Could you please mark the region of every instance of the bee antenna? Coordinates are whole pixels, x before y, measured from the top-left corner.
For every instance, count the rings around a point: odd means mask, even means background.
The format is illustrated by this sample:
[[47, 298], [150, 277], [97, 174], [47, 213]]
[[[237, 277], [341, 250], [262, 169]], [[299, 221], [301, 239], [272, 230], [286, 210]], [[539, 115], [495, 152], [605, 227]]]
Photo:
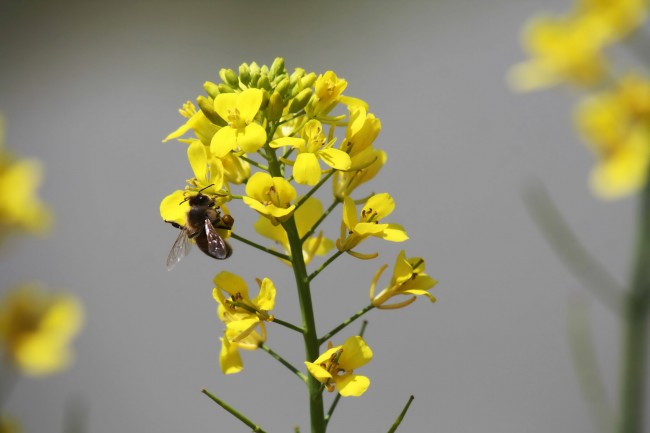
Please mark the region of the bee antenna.
[[[207, 186], [198, 191], [198, 195], [199, 194], [206, 189], [211, 188], [209, 187], [214, 186], [214, 184], [211, 184]], [[185, 197], [184, 200], [179, 203], [179, 206], [190, 199], [190, 197]]]

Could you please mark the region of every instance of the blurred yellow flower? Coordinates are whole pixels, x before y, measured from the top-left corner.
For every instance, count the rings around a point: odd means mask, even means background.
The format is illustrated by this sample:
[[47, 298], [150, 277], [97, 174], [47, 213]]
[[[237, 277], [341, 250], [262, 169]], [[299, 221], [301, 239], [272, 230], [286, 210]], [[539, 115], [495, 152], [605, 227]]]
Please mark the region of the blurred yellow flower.
[[[406, 258], [404, 250], [401, 250], [397, 257], [389, 286], [375, 296], [374, 293], [376, 285], [387, 265], [383, 265], [376, 274], [372, 282], [370, 289], [370, 297], [372, 305], [381, 309], [393, 309], [405, 307], [416, 300], [416, 296], [426, 296], [431, 302], [435, 302], [436, 298], [427, 291], [436, 285], [437, 281], [424, 273], [425, 267], [425, 262], [421, 257]], [[393, 304], [385, 305], [385, 302], [394, 297], [399, 295], [406, 296], [410, 296], [407, 300]]]
[[582, 15], [566, 17], [538, 16], [530, 20], [523, 33], [523, 46], [532, 59], [514, 66], [510, 71], [509, 80], [513, 88], [520, 91], [526, 91], [535, 90], [565, 82], [577, 85], [592, 85], [597, 83], [603, 76], [606, 70], [605, 61], [600, 52], [606, 39], [599, 23]]
[[614, 91], [605, 92], [588, 98], [578, 108], [576, 115], [576, 122], [588, 146], [595, 154], [598, 162], [591, 175], [591, 185], [595, 193], [606, 199], [617, 198], [637, 191], [644, 186], [647, 180], [647, 171], [650, 160], [650, 79], [637, 73], [631, 73], [621, 79]]
[[4, 148], [4, 121], [0, 116], [0, 239], [13, 232], [43, 233], [50, 228], [52, 218], [49, 209], [42, 203], [37, 195], [37, 190], [42, 181], [42, 166], [38, 161], [30, 159], [17, 159]]
[[370, 380], [364, 376], [353, 374], [354, 369], [358, 368], [366, 364], [371, 360], [373, 355], [371, 350], [361, 336], [352, 336], [345, 341], [341, 346], [332, 347], [331, 341], [328, 344], [328, 350], [321, 355], [313, 362], [305, 362], [307, 368], [311, 375], [324, 385], [330, 393], [336, 388], [340, 395], [344, 397], [351, 396], [361, 396], [368, 388], [370, 384]]
[[50, 374], [63, 369], [71, 363], [72, 355], [69, 347], [74, 336], [79, 332], [83, 319], [81, 306], [77, 300], [71, 296], [57, 293], [49, 293], [34, 285], [24, 285], [11, 290], [0, 302], [0, 344], [5, 358], [25, 374], [35, 376]]
[[23, 430], [21, 426], [18, 421], [14, 418], [6, 415], [0, 415], [0, 433], [21, 433]]

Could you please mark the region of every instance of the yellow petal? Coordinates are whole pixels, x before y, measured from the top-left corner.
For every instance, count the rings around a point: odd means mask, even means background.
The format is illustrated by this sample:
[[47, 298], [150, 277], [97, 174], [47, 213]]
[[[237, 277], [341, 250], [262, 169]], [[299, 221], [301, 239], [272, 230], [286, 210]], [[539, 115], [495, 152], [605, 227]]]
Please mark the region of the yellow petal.
[[243, 364], [236, 343], [230, 343], [226, 338], [221, 338], [222, 345], [219, 358], [221, 370], [223, 374], [232, 374], [240, 372], [243, 368]]
[[235, 274], [231, 273], [227, 271], [222, 271], [214, 277], [214, 283], [216, 287], [232, 296], [240, 293], [244, 300], [250, 301], [247, 284], [245, 282], [241, 277]]
[[173, 222], [181, 226], [186, 225], [186, 217], [190, 207], [189, 202], [185, 200], [184, 191], [178, 190], [163, 199], [160, 205], [160, 213], [163, 220], [167, 222]]
[[343, 221], [345, 225], [348, 229], [353, 229], [358, 223], [356, 207], [353, 200], [349, 196], [344, 197]]
[[351, 161], [350, 157], [347, 153], [337, 149], [330, 148], [324, 149], [318, 152], [318, 156], [329, 166], [338, 170], [348, 170], [351, 165]]
[[326, 370], [315, 363], [305, 362], [305, 364], [310, 374], [320, 382], [323, 383], [332, 378], [331, 374]]
[[273, 282], [268, 278], [264, 278], [262, 281], [259, 293], [257, 297], [253, 300], [253, 304], [257, 306], [260, 310], [269, 311], [273, 309], [275, 300], [276, 293], [276, 289]]
[[368, 363], [372, 358], [373, 354], [370, 348], [360, 336], [351, 336], [346, 340], [342, 346], [343, 351], [339, 359], [339, 365], [346, 370], [350, 371], [360, 367]]
[[214, 101], [214, 109], [219, 116], [228, 122], [232, 111], [236, 108], [238, 97], [239, 95], [235, 93], [222, 93], [217, 95]]
[[370, 384], [370, 380], [364, 376], [353, 374], [349, 374], [334, 378], [337, 390], [342, 397], [353, 396], [357, 397], [362, 395], [368, 388]]
[[390, 223], [386, 229], [382, 233], [381, 237], [385, 240], [393, 242], [402, 242], [408, 240], [409, 238], [404, 229], [401, 225], [397, 224]]
[[395, 209], [395, 204], [393, 198], [387, 193], [380, 193], [373, 196], [369, 198], [366, 204], [363, 209], [368, 213], [371, 208], [372, 212], [377, 212], [377, 219], [381, 220], [382, 219], [390, 214]]
[[313, 185], [317, 184], [321, 177], [321, 171], [318, 159], [314, 153], [302, 153], [297, 156], [293, 169], [293, 175], [296, 182], [300, 184]]
[[270, 147], [277, 148], [286, 146], [290, 146], [294, 148], [302, 148], [305, 144], [305, 140], [301, 138], [293, 137], [281, 137], [270, 142]]
[[266, 132], [262, 126], [256, 123], [251, 123], [244, 128], [244, 130], [238, 130], [237, 137], [237, 143], [240, 149], [247, 153], [255, 153], [263, 146], [266, 141]]
[[228, 126], [222, 128], [212, 137], [210, 145], [210, 150], [213, 155], [219, 158], [223, 158], [231, 151], [237, 147], [237, 134], [236, 130]]
[[240, 117], [247, 122], [251, 122], [259, 110], [263, 99], [263, 91], [260, 89], [250, 88], [245, 90], [240, 94], [238, 96], [236, 103], [236, 107], [239, 111]]
[[188, 159], [193, 171], [196, 178], [200, 180], [205, 180], [207, 176], [208, 164], [207, 153], [204, 145], [198, 140], [194, 140], [188, 147], [187, 151]]

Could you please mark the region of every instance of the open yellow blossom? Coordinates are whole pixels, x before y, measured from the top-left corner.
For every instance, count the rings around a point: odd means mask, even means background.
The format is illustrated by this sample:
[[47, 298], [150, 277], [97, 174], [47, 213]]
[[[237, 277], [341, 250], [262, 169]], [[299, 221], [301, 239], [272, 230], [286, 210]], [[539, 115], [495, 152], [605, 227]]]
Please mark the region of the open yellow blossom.
[[13, 232], [43, 233], [50, 228], [52, 218], [49, 209], [42, 203], [37, 194], [37, 190], [42, 181], [42, 166], [38, 161], [31, 159], [17, 159], [9, 152], [4, 149], [4, 120], [0, 116], [0, 241], [5, 236]]
[[310, 102], [306, 108], [307, 113], [312, 117], [319, 115], [325, 115], [336, 106], [342, 93], [347, 86], [347, 81], [338, 77], [333, 71], [327, 71], [326, 73], [318, 76], [314, 85], [315, 92]]
[[327, 142], [327, 138], [323, 132], [321, 123], [316, 120], [310, 120], [304, 127], [302, 131], [302, 138], [290, 137], [283, 137], [275, 140], [270, 143], [271, 148], [276, 148], [284, 146], [291, 146], [299, 151], [293, 166], [293, 176], [297, 183], [309, 185], [316, 185], [321, 177], [321, 168], [319, 163], [319, 159], [331, 167], [336, 170], [349, 170], [351, 163], [350, 156], [345, 152], [341, 150], [332, 148], [335, 140]]
[[[323, 207], [319, 200], [314, 197], [310, 197], [295, 211], [294, 215], [299, 237], [303, 238], [323, 214]], [[280, 244], [286, 253], [290, 256], [291, 252], [288, 238], [285, 230], [280, 225], [273, 225], [269, 219], [261, 216], [255, 224], [254, 227], [258, 233]], [[310, 262], [314, 256], [323, 256], [335, 246], [331, 240], [324, 237], [322, 231], [318, 235], [310, 236], [302, 245], [303, 257], [306, 265]], [[284, 262], [291, 266], [291, 262]]]
[[[417, 296], [426, 296], [431, 302], [435, 302], [436, 298], [427, 291], [436, 285], [437, 281], [424, 273], [425, 267], [425, 262], [421, 257], [406, 258], [404, 250], [401, 250], [397, 257], [389, 286], [383, 290], [376, 296], [374, 294], [376, 285], [387, 265], [383, 265], [376, 274], [372, 282], [370, 289], [370, 297], [372, 305], [381, 309], [393, 309], [405, 307], [415, 301]], [[409, 299], [394, 304], [386, 305], [385, 302], [394, 297], [402, 295], [409, 296]]]
[[187, 142], [187, 139], [179, 139], [184, 135], [190, 130], [194, 132], [197, 138], [205, 145], [210, 145], [211, 140], [212, 138], [220, 128], [208, 119], [201, 110], [197, 110], [193, 103], [188, 100], [179, 111], [182, 116], [188, 118], [185, 124], [181, 125], [178, 129], [169, 134], [163, 141], [164, 142], [174, 139], [178, 139], [180, 141]]
[[388, 241], [397, 242], [402, 242], [408, 239], [406, 232], [401, 225], [390, 223], [381, 223], [380, 221], [391, 213], [395, 207], [394, 201], [390, 195], [386, 193], [382, 193], [371, 196], [361, 210], [360, 219], [357, 215], [356, 207], [353, 200], [349, 197], [344, 198], [343, 220], [341, 226], [341, 233], [340, 237], [336, 242], [337, 248], [341, 251], [345, 251], [358, 258], [364, 259], [368, 259], [376, 257], [377, 253], [368, 255], [358, 253], [351, 250], [357, 246], [362, 241], [371, 236], [378, 237]]
[[250, 299], [247, 285], [241, 277], [226, 271], [222, 271], [214, 277], [215, 287], [213, 291], [213, 297], [219, 303], [218, 316], [227, 326], [227, 332], [233, 334], [229, 340], [237, 342], [249, 335], [257, 325], [264, 321], [273, 321], [273, 316], [268, 313], [274, 307], [276, 291], [274, 284], [270, 279], [256, 280], [260, 288], [258, 295], [254, 299]]
[[617, 198], [638, 191], [647, 182], [647, 171], [650, 160], [650, 79], [639, 74], [631, 73], [619, 81], [617, 89], [590, 97], [579, 106], [576, 117], [577, 124], [587, 144], [597, 157], [598, 162], [591, 175], [591, 185], [594, 192], [603, 198], [610, 199]]
[[254, 210], [270, 220], [274, 225], [278, 225], [290, 217], [295, 207], [291, 202], [295, 199], [297, 194], [293, 186], [286, 179], [279, 177], [272, 177], [268, 174], [263, 172], [256, 172], [248, 181], [246, 185], [246, 196], [243, 197], [243, 201]]
[[509, 81], [516, 90], [525, 91], [535, 90], [565, 82], [577, 85], [594, 85], [602, 78], [606, 69], [605, 61], [601, 54], [601, 50], [606, 39], [599, 24], [584, 16], [561, 17], [539, 16], [531, 20], [524, 31], [524, 46], [532, 58], [527, 62], [514, 66], [510, 72]]
[[[372, 145], [381, 130], [381, 124], [380, 120], [370, 113], [368, 113], [365, 107], [358, 105], [348, 106], [350, 115], [346, 131], [346, 136], [341, 145], [341, 149], [353, 157], [361, 153], [367, 148]], [[354, 165], [351, 169], [357, 169]]]
[[73, 338], [78, 332], [82, 323], [82, 310], [77, 300], [69, 295], [48, 293], [33, 285], [24, 285], [11, 290], [0, 302], [0, 344], [4, 357], [26, 375], [39, 376], [54, 373], [67, 367], [72, 362], [72, 354], [69, 347]]
[[263, 90], [250, 88], [240, 93], [224, 93], [217, 95], [214, 101], [214, 109], [217, 114], [228, 122], [228, 125], [223, 127], [211, 138], [211, 150], [213, 154], [220, 158], [235, 150], [240, 150], [247, 153], [254, 153], [262, 147], [266, 140], [266, 132], [263, 127], [254, 121], [255, 117], [259, 110], [263, 100]]
[[373, 355], [371, 349], [360, 336], [352, 336], [345, 341], [341, 346], [332, 347], [331, 341], [328, 344], [328, 350], [321, 355], [313, 362], [305, 362], [309, 373], [326, 387], [329, 393], [336, 389], [342, 397], [352, 396], [361, 396], [369, 387], [370, 381], [367, 377], [359, 375], [353, 373], [354, 370], [366, 364], [371, 360]]

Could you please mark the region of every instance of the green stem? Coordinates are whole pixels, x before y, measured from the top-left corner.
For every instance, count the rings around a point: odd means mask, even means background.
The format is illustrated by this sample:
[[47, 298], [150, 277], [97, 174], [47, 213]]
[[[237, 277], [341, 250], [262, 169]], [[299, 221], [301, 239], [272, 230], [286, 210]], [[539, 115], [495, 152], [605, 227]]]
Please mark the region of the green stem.
[[648, 315], [650, 302], [650, 181], [645, 187], [641, 197], [638, 227], [636, 262], [632, 280], [632, 286], [625, 298], [624, 313], [624, 330], [621, 390], [620, 433], [640, 433], [644, 431], [644, 411], [645, 403], [646, 367]]
[[260, 169], [261, 170], [268, 172], [269, 170], [268, 166], [263, 165], [249, 158], [242, 155], [243, 156], [239, 156], [239, 158]]
[[303, 382], [307, 382], [307, 376], [296, 368], [291, 364], [274, 351], [264, 344], [258, 346], [265, 351], [299, 377]]
[[389, 433], [394, 433], [397, 429], [401, 423], [408, 410], [410, 405], [414, 399], [414, 395], [411, 395], [402, 411], [388, 432]]
[[332, 262], [342, 254], [345, 252], [339, 250], [335, 253], [315, 271], [311, 274], [309, 275], [308, 280], [310, 282]]
[[260, 245], [254, 242], [240, 236], [233, 232], [231, 232], [231, 237], [251, 246], [272, 255], [284, 260], [291, 261], [290, 257], [284, 254], [271, 249]]
[[[310, 289], [309, 280], [302, 252], [302, 246], [293, 214], [289, 219], [281, 223], [287, 234], [291, 252], [291, 260], [293, 267], [302, 318], [303, 337], [305, 349], [305, 360], [311, 362], [319, 357], [319, 346]], [[307, 385], [309, 397], [311, 433], [325, 433], [323, 398], [320, 384], [310, 373], [307, 377]], [[270, 175], [275, 176], [281, 176], [281, 167], [274, 151], [267, 143], [265, 147], [269, 160]]]
[[206, 395], [224, 409], [241, 421], [249, 427], [253, 432], [258, 433], [267, 433], [260, 426], [255, 424], [242, 414], [238, 411], [203, 388], [202, 393]]
[[[364, 308], [353, 315], [336, 327], [319, 339], [319, 343], [321, 345], [346, 327], [358, 318], [374, 308], [376, 308], [371, 304], [370, 304]], [[365, 329], [365, 321], [363, 326], [361, 335]]]
[[301, 243], [304, 243], [315, 231], [318, 227], [326, 218], [337, 206], [342, 200], [336, 198], [335, 199], [325, 212], [319, 218], [316, 222], [310, 229], [301, 239]]
[[299, 333], [304, 334], [304, 330], [301, 328], [288, 322], [281, 320], [274, 316], [272, 322], [285, 327], [289, 329], [293, 330]]

